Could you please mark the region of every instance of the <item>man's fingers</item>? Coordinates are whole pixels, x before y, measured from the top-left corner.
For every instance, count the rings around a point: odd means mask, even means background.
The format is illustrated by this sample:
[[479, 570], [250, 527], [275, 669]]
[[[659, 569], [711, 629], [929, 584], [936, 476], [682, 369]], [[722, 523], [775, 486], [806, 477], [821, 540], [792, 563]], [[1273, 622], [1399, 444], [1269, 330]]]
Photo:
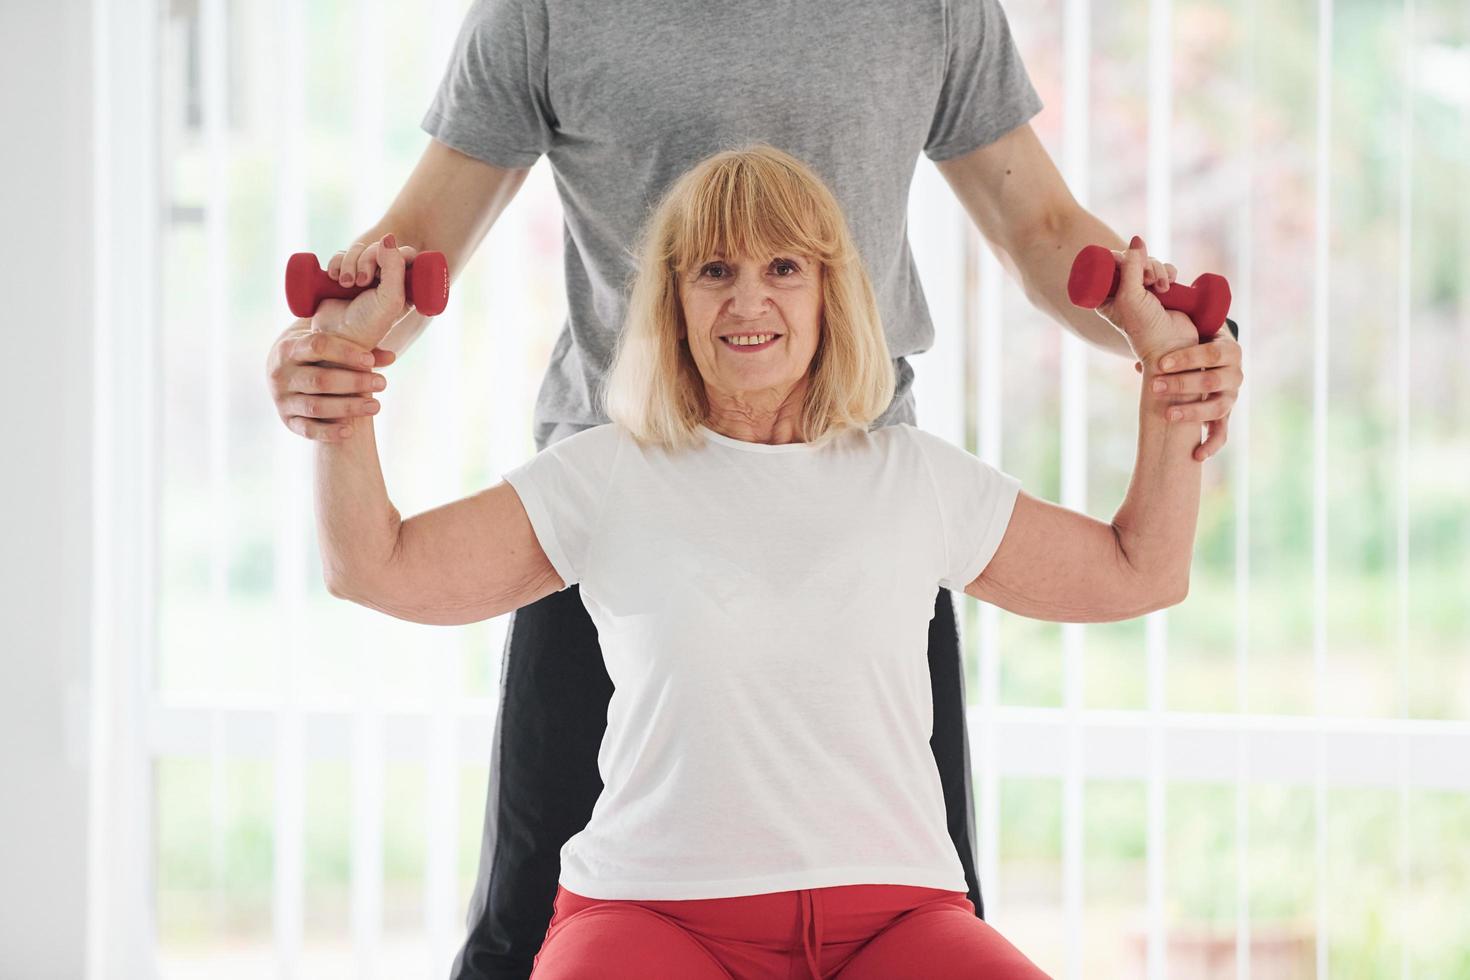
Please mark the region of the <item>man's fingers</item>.
[[1152, 387], [1153, 391], [1160, 394], [1205, 394], [1225, 390], [1238, 391], [1243, 381], [1243, 375], [1238, 367], [1229, 366], [1195, 371], [1175, 372], [1155, 377]]
[[381, 403], [371, 397], [362, 395], [327, 395], [302, 393], [294, 395], [283, 400], [280, 407], [281, 411], [295, 417], [323, 421], [375, 414], [379, 410]]
[[325, 423], [298, 416], [293, 416], [286, 419], [285, 425], [294, 433], [316, 441], [329, 442], [342, 442], [353, 434], [352, 422], [331, 422]]
[[301, 364], [325, 362], [350, 367], [369, 369], [375, 365], [375, 358], [369, 350], [342, 337], [322, 331], [315, 331], [297, 339], [289, 359]]
[[284, 391], [311, 394], [353, 394], [384, 390], [386, 386], [386, 377], [371, 372], [316, 365], [301, 365], [291, 372]]
[[1160, 360], [1160, 371], [1170, 374], [1220, 366], [1227, 364], [1237, 367], [1240, 363], [1239, 344], [1225, 331], [1221, 331], [1209, 340], [1195, 345], [1171, 352]]
[[1205, 442], [1194, 450], [1194, 458], [1199, 461], [1203, 461], [1218, 452], [1227, 441], [1228, 415], [1219, 419], [1207, 423], [1208, 437]]
[[1229, 414], [1238, 396], [1233, 392], [1218, 392], [1198, 401], [1166, 406], [1166, 418], [1172, 422], [1201, 422], [1223, 418]]

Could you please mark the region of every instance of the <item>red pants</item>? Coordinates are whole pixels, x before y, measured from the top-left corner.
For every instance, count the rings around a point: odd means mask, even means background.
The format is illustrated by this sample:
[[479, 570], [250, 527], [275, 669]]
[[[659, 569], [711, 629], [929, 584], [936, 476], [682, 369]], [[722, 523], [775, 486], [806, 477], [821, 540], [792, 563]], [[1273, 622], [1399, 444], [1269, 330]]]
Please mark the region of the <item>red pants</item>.
[[898, 885], [851, 885], [706, 900], [605, 900], [582, 897], [558, 886], [552, 916], [530, 980], [949, 980], [1043, 978], [1047, 976], [977, 915], [963, 892]]

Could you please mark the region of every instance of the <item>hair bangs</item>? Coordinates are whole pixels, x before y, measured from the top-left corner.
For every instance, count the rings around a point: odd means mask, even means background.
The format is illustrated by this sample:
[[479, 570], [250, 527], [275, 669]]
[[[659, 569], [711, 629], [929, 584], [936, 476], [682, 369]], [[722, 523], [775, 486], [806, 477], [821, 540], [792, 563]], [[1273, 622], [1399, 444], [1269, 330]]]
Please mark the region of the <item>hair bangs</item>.
[[830, 208], [824, 208], [809, 191], [810, 185], [801, 175], [772, 160], [748, 157], [727, 158], [689, 175], [694, 181], [677, 231], [670, 242], [669, 262], [676, 271], [686, 272], [717, 258], [744, 255], [762, 258], [785, 254], [809, 255], [826, 264], [842, 261], [841, 241], [829, 218]]

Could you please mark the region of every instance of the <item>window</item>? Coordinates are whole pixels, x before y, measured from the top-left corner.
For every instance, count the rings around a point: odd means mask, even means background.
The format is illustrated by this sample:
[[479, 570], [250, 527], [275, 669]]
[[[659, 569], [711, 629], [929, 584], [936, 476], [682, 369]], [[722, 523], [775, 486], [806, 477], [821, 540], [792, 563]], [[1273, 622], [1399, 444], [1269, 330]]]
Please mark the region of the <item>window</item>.
[[[1466, 334], [1469, 307], [1470, 15], [1456, 0], [1408, 0], [1403, 4], [1126, 2], [1092, 18], [1088, 3], [1047, 0], [1007, 8], [1029, 71], [1047, 106], [1033, 123], [1081, 202], [1124, 236], [1138, 232], [1188, 280], [1210, 270], [1231, 278], [1248, 375], [1224, 454], [1207, 463], [1191, 595], [1182, 606], [1129, 623], [1089, 627], [1035, 623], [958, 597], [967, 650], [982, 873], [989, 919], [1051, 974], [1076, 976], [1458, 975], [1470, 954], [1461, 919], [1470, 878], [1470, 632]], [[159, 208], [144, 212], [145, 270], [157, 284], [156, 375], [130, 400], [127, 374], [111, 378], [110, 405], [155, 426], [136, 482], [113, 491], [107, 522], [156, 530], [156, 576], [138, 579], [154, 625], [117, 638], [144, 666], [118, 708], [138, 715], [151, 792], [123, 803], [149, 858], [116, 872], [148, 881], [161, 977], [443, 975], [458, 944], [478, 850], [504, 621], [453, 629], [403, 624], [325, 594], [309, 510], [310, 445], [282, 428], [263, 392], [263, 357], [288, 317], [278, 284], [287, 254], [307, 248], [325, 257], [375, 220], [424, 147], [421, 119], [467, 4], [412, 5], [174, 0], [156, 19], [156, 113], [136, 109], [122, 90], [98, 92], [119, 157], [152, 160]], [[981, 242], [931, 164], [919, 163], [910, 228], [939, 338], [916, 363], [921, 423], [1020, 477], [1030, 492], [1107, 517], [1122, 500], [1135, 450], [1137, 377], [1126, 360], [1089, 349], [1034, 310]], [[448, 309], [393, 369], [378, 430], [388, 486], [405, 515], [483, 488], [532, 452], [530, 408], [563, 313], [559, 203], [543, 160], [477, 252]], [[140, 203], [116, 192], [107, 201], [117, 243]], [[146, 541], [115, 557], [114, 574], [132, 574]], [[114, 19], [113, 58], [134, 26]]]

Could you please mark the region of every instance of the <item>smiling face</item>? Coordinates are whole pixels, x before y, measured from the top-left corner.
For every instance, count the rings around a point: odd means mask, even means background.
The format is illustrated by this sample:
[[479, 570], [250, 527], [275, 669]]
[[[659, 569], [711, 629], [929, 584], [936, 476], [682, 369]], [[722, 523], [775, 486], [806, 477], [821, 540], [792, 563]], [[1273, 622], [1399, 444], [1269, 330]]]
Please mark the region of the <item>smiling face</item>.
[[685, 325], [679, 330], [703, 379], [711, 410], [710, 427], [722, 432], [721, 424], [734, 423], [758, 433], [770, 430], [775, 421], [798, 416], [822, 328], [822, 262], [811, 256], [793, 253], [757, 257], [743, 254], [717, 256], [680, 272], [679, 299]]

